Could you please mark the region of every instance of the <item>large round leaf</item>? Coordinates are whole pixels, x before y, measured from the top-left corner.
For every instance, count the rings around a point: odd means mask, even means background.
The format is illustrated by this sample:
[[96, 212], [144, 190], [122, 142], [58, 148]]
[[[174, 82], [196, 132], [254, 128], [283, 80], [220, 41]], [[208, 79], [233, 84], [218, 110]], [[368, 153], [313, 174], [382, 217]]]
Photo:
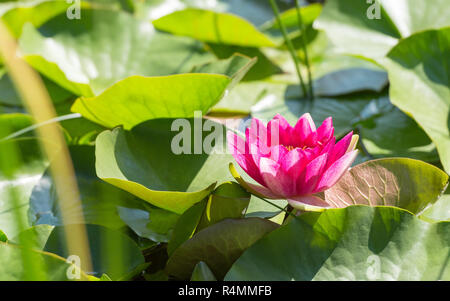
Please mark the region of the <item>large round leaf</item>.
[[436, 167], [421, 161], [403, 158], [396, 158], [392, 159], [383, 159], [371, 161], [355, 166], [341, 178], [339, 182], [325, 192], [325, 197], [327, 201], [336, 205], [336, 207], [344, 207], [359, 204], [374, 206], [380, 205], [401, 207], [415, 214], [419, 213], [438, 200], [448, 183], [448, 175]]
[[152, 22], [157, 29], [169, 32], [174, 34], [188, 36], [206, 42], [230, 45], [234, 45], [250, 47], [260, 47], [275, 46], [274, 42], [258, 30], [250, 23], [246, 20], [232, 14], [224, 13], [218, 13], [214, 11], [190, 8], [172, 13]]
[[[390, 95], [392, 102], [402, 110], [413, 117], [424, 129], [436, 145], [443, 165], [446, 171], [450, 173], [450, 126], [449, 122], [450, 108], [450, 27], [445, 29], [422, 32], [400, 42], [388, 55], [384, 63], [388, 71], [390, 83]], [[432, 5], [427, 3], [427, 7]]]
[[[112, 131], [106, 131], [99, 135], [96, 142], [96, 163], [97, 175], [105, 181], [127, 191], [156, 206], [179, 214], [206, 197], [212, 192], [217, 182], [224, 182], [232, 179], [228, 172], [228, 164], [233, 160], [231, 156], [223, 153], [226, 149], [225, 140], [225, 127], [209, 120], [195, 119], [176, 120], [172, 119], [158, 119], [146, 122], [128, 131], [117, 128]], [[216, 137], [212, 144], [213, 148], [209, 151], [203, 146], [208, 145], [208, 140]], [[187, 147], [184, 153], [176, 148], [180, 143]], [[179, 123], [172, 131], [171, 127], [177, 124], [173, 122]]]
[[448, 262], [448, 253], [450, 249], [450, 223], [446, 222], [431, 224], [423, 221], [403, 210], [390, 207], [377, 207], [354, 206], [343, 209], [334, 209], [319, 213], [306, 213], [277, 230], [269, 234], [251, 247], [238, 259], [226, 276], [225, 280], [346, 280], [450, 280], [450, 266]]
[[444, 27], [450, 25], [450, 11], [447, 0], [430, 0], [426, 1], [418, 0], [381, 0], [368, 2], [363, 0], [328, 0], [321, 15], [315, 23], [316, 27], [325, 31], [330, 39], [340, 52], [368, 57], [377, 59], [382, 57], [388, 53], [390, 49], [396, 45], [400, 39], [405, 38], [416, 32], [427, 29]]
[[168, 274], [184, 280], [190, 279], [192, 273], [196, 265], [201, 261], [205, 262], [210, 268], [218, 280], [222, 279], [235, 260], [249, 247], [268, 233], [276, 229], [278, 225], [267, 220], [256, 218], [249, 218], [245, 219], [228, 219], [218, 223], [199, 232], [191, 239], [187, 241], [177, 249], [168, 261], [166, 269]]
[[121, 125], [128, 129], [147, 120], [158, 118], [186, 118], [193, 117], [196, 110], [206, 114], [211, 107], [219, 101], [231, 79], [227, 76], [212, 74], [183, 74], [161, 77], [146, 77], [136, 76], [130, 77], [117, 83], [98, 96], [91, 98], [79, 98], [72, 107], [72, 111], [82, 114], [84, 117], [97, 123], [110, 128]]
[[24, 27], [20, 42], [20, 48], [27, 61], [36, 69], [60, 85], [77, 95], [90, 96], [97, 95], [116, 82], [132, 75], [157, 76], [188, 72], [193, 66], [212, 60], [214, 56], [205, 52], [201, 44], [188, 38], [178, 37], [157, 32], [150, 23], [139, 21], [129, 14], [121, 12], [108, 10], [81, 10], [82, 18], [78, 20], [69, 20], [64, 13], [52, 19], [37, 30], [29, 24]]

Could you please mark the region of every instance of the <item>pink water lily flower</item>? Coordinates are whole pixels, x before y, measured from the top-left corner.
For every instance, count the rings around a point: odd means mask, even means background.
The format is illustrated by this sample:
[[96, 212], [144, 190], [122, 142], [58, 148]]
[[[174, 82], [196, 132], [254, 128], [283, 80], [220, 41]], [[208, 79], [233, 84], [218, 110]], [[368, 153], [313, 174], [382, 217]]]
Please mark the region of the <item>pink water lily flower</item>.
[[332, 121], [332, 117], [327, 118], [317, 130], [311, 115], [307, 113], [303, 115], [293, 128], [281, 115], [275, 116], [266, 126], [257, 119], [253, 119], [250, 127], [246, 129], [246, 141], [231, 131], [227, 135], [229, 148], [235, 159], [242, 169], [260, 185], [253, 184], [243, 181], [232, 168], [233, 175], [246, 189], [255, 194], [270, 199], [286, 199], [295, 208], [303, 209], [308, 206], [329, 207], [334, 207], [333, 203], [329, 204], [322, 198], [317, 195], [334, 185], [350, 167], [357, 155], [356, 144], [359, 137], [351, 132], [336, 143]]

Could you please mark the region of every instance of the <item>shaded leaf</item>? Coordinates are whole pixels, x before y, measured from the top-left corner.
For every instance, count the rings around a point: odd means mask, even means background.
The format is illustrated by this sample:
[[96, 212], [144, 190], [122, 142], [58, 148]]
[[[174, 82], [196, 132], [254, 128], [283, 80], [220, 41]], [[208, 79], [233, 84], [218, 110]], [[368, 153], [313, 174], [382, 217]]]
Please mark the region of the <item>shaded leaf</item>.
[[[87, 232], [93, 266], [93, 275], [99, 277], [106, 273], [112, 280], [117, 280], [133, 271], [138, 267], [145, 263], [144, 257], [136, 244], [128, 237], [120, 232], [96, 225], [86, 225]], [[65, 230], [63, 227], [55, 227], [48, 239], [44, 250], [65, 257], [78, 254], [68, 254], [66, 245]]]
[[[423, 128], [435, 144], [439, 153], [442, 164], [447, 172], [450, 172], [450, 125], [449, 121], [450, 111], [450, 80], [449, 76], [450, 70], [450, 27], [439, 30], [422, 32], [402, 41], [388, 54], [387, 58], [383, 63], [388, 71], [390, 83], [390, 96], [393, 104], [415, 119]], [[432, 7], [432, 4], [427, 2], [427, 7]]]
[[199, 232], [191, 239], [186, 242], [173, 253], [167, 264], [166, 270], [168, 274], [174, 276], [179, 279], [190, 279], [192, 273], [196, 265], [201, 261], [205, 262], [210, 268], [218, 280], [222, 279], [235, 260], [250, 246], [262, 237], [275, 229], [278, 225], [267, 220], [256, 218], [250, 218], [248, 219], [228, 219], [218, 223]]
[[216, 279], [214, 275], [207, 265], [207, 264], [202, 261], [200, 261], [195, 267], [190, 280], [193, 281], [216, 281]]
[[[228, 163], [232, 161], [231, 155], [225, 154], [225, 128], [221, 125], [209, 120], [193, 119], [184, 120], [172, 131], [174, 119], [159, 119], [143, 123], [129, 131], [118, 129], [111, 131], [106, 131], [99, 135], [96, 142], [96, 163], [97, 175], [105, 181], [131, 193], [144, 200], [158, 207], [180, 214], [209, 195], [213, 190], [217, 182], [224, 182], [232, 179], [227, 170]], [[184, 149], [178, 149], [180, 141], [185, 145]]]
[[450, 242], [450, 224], [444, 222], [432, 224], [423, 221], [403, 210], [390, 207], [351, 206], [344, 209], [333, 209], [320, 213], [306, 213], [263, 238], [248, 249], [236, 262], [226, 276], [225, 280], [253, 281], [262, 280], [269, 281], [348, 280], [450, 280], [449, 250]]

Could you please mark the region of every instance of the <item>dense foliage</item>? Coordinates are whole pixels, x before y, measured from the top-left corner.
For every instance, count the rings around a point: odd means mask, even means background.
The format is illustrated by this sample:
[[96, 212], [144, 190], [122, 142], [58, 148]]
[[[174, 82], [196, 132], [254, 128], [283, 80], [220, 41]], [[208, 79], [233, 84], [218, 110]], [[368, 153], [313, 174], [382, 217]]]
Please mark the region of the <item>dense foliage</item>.
[[[58, 182], [49, 169], [52, 161], [40, 146], [44, 140], [52, 141], [53, 137], [44, 137], [35, 130], [45, 126], [30, 113], [9, 72], [7, 60], [0, 60], [0, 280], [297, 280], [450, 280], [450, 193], [446, 192], [450, 170], [450, 13], [449, 0], [381, 0], [368, 3], [364, 0], [327, 0], [324, 4], [301, 1], [298, 10], [294, 1], [276, 1], [281, 12], [278, 16], [268, 0], [92, 0], [88, 1], [22, 0], [0, 2], [0, 17], [18, 43], [18, 55], [40, 74], [58, 116], [52, 122], [64, 132], [80, 194], [82, 215], [77, 215], [76, 205], [61, 207]], [[247, 169], [238, 152], [229, 153], [230, 137], [261, 139], [249, 132], [252, 118], [266, 124], [278, 114], [293, 126], [308, 112], [318, 127], [331, 116], [326, 140], [314, 138], [313, 146], [327, 158], [337, 156], [333, 162], [318, 162], [303, 174], [299, 172], [317, 157], [309, 158], [296, 172], [277, 174], [278, 167], [256, 166]], [[86, 230], [90, 259], [69, 252], [71, 236], [81, 228]], [[337, 176], [330, 170], [328, 182], [318, 179], [332, 163], [345, 156], [349, 145], [352, 157], [341, 165]], [[287, 145], [287, 152], [297, 148], [300, 156], [308, 148], [306, 133], [300, 142]], [[340, 151], [322, 150], [331, 139], [337, 143], [344, 138]], [[302, 136], [306, 126], [284, 135]], [[280, 178], [295, 176], [297, 188], [291, 188], [292, 179]], [[352, 134], [359, 135], [358, 145], [352, 143]], [[323, 203], [303, 197], [312, 194]], [[182, 149], [174, 152], [174, 143]]]

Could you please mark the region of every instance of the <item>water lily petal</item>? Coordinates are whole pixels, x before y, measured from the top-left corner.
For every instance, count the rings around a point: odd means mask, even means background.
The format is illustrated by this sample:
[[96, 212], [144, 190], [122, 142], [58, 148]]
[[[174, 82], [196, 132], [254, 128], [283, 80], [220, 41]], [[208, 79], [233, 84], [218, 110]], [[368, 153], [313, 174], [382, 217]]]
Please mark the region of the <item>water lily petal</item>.
[[304, 171], [302, 175], [298, 180], [297, 185], [297, 191], [296, 191], [298, 195], [308, 195], [312, 193], [315, 189], [318, 183], [321, 178], [326, 166], [328, 158], [328, 154], [326, 153], [319, 156], [307, 164]]
[[304, 113], [306, 114], [302, 115], [296, 124], [293, 131], [293, 138], [296, 146], [302, 146], [306, 140], [311, 134], [312, 133], [316, 131], [316, 128], [313, 120], [310, 114], [308, 113]]
[[239, 184], [249, 192], [255, 195], [263, 198], [276, 199], [281, 199], [282, 197], [275, 194], [265, 187], [246, 182], [239, 174], [232, 163], [230, 163], [229, 168], [232, 175]]
[[352, 164], [356, 158], [358, 154], [358, 150], [354, 150], [354, 151], [347, 153], [336, 161], [324, 172], [316, 189], [315, 192], [323, 191], [329, 188], [338, 182], [339, 180], [349, 168]]
[[291, 126], [286, 120], [285, 118], [278, 114], [268, 123], [267, 128], [268, 136], [270, 140], [270, 145], [272, 146], [277, 144], [281, 144], [287, 146], [291, 145], [291, 141], [293, 128]]
[[334, 134], [334, 129], [333, 124], [332, 117], [327, 117], [329, 118], [325, 119], [321, 126], [317, 129], [317, 140], [323, 142], [321, 143], [325, 143], [329, 141]]
[[263, 179], [266, 184], [265, 186], [270, 189], [273, 193], [277, 195], [284, 196], [293, 195], [295, 187], [292, 181], [286, 173], [284, 173], [279, 163], [271, 159], [267, 158], [261, 158], [260, 163], [260, 172]]
[[352, 140], [353, 132], [350, 132], [335, 145], [329, 159], [329, 165], [330, 165], [340, 158], [346, 153], [349, 146]]
[[252, 157], [248, 148], [248, 144], [245, 143], [243, 139], [234, 133], [228, 130], [227, 134], [228, 144], [229, 150], [241, 168], [251, 177], [256, 181], [262, 185], [265, 185], [264, 181], [259, 171], [259, 169], [254, 162]]

